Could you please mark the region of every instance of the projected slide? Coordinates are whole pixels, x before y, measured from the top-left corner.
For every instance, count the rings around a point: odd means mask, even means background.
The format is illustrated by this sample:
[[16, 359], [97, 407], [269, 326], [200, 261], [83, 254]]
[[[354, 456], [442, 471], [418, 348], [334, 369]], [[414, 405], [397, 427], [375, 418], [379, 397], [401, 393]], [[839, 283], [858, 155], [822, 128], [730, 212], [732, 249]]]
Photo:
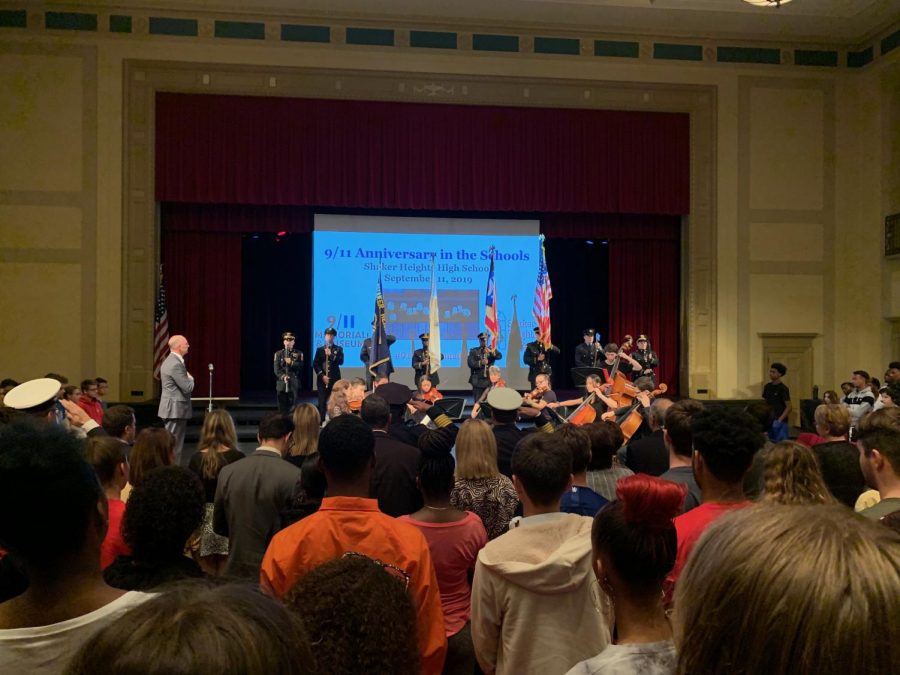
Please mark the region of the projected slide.
[[441, 389], [469, 389], [466, 359], [469, 349], [478, 345], [477, 335], [484, 330], [484, 307], [491, 246], [495, 246], [495, 277], [501, 334], [498, 346], [504, 357], [498, 362], [509, 385], [527, 389], [527, 369], [522, 362], [523, 345], [532, 340], [534, 322], [531, 310], [537, 271], [539, 245], [537, 221], [511, 221], [369, 217], [318, 215], [313, 240], [313, 345], [321, 344], [324, 330], [332, 326], [338, 331], [337, 342], [345, 348], [345, 377], [363, 374], [359, 351], [364, 339], [370, 337], [379, 269], [386, 304], [388, 333], [397, 338], [390, 351], [396, 371], [392, 379], [413, 386], [412, 352], [421, 346], [418, 335], [429, 330], [428, 310], [431, 287], [432, 254], [434, 254], [440, 315], [441, 350], [444, 355], [440, 372]]

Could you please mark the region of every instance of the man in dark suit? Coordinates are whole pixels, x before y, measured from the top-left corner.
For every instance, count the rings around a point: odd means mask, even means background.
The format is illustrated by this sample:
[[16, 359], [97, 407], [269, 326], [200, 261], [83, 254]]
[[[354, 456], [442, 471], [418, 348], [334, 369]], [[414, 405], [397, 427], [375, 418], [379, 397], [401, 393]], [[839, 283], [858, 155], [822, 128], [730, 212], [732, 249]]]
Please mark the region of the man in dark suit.
[[469, 383], [473, 386], [473, 401], [478, 403], [485, 389], [491, 386], [488, 371], [491, 365], [503, 357], [499, 350], [492, 350], [488, 348], [487, 343], [488, 335], [482, 331], [478, 336], [480, 346], [470, 349], [467, 359], [467, 364], [470, 369]]
[[669, 454], [664, 441], [664, 425], [665, 415], [672, 402], [669, 398], [657, 398], [651, 403], [648, 419], [650, 433], [642, 438], [629, 442], [625, 449], [624, 464], [636, 473], [643, 473], [653, 476], [660, 476], [669, 469]]
[[487, 402], [491, 410], [491, 416], [492, 428], [497, 445], [497, 461], [500, 472], [511, 478], [511, 461], [514, 450], [519, 441], [529, 433], [518, 428], [516, 424], [519, 409], [523, 404], [523, 398], [515, 390], [508, 388], [495, 388], [488, 394]]
[[334, 344], [334, 339], [338, 332], [333, 327], [329, 327], [324, 332], [325, 340], [324, 344], [316, 349], [313, 362], [313, 369], [316, 375], [317, 383], [318, 407], [322, 420], [326, 417], [326, 406], [335, 382], [341, 378], [340, 366], [344, 363], [344, 350], [338, 345]]
[[192, 416], [191, 396], [194, 386], [194, 377], [187, 371], [184, 358], [190, 346], [186, 337], [176, 334], [168, 342], [170, 353], [160, 367], [161, 396], [157, 415], [164, 421], [165, 427], [176, 439], [175, 455], [176, 465], [180, 465], [186, 427]]
[[416, 483], [417, 469], [421, 454], [418, 448], [399, 441], [389, 435], [388, 431], [392, 416], [391, 409], [387, 401], [376, 392], [363, 399], [360, 416], [372, 429], [375, 437], [375, 469], [372, 477], [370, 497], [378, 499], [379, 510], [393, 517], [410, 514], [422, 508], [423, 500]]
[[295, 343], [295, 337], [292, 332], [288, 331], [282, 334], [284, 348], [274, 353], [274, 372], [276, 379], [276, 388], [279, 411], [283, 416], [289, 412], [299, 391], [299, 378], [303, 363], [303, 352], [294, 349]]
[[260, 446], [244, 460], [224, 466], [219, 475], [214, 504], [213, 528], [216, 533], [229, 538], [229, 554], [225, 574], [258, 579], [260, 565], [271, 538], [285, 525], [284, 516], [295, 486], [300, 478], [300, 469], [283, 459], [289, 447], [294, 425], [289, 417], [273, 412], [264, 416], [259, 425], [258, 438]]
[[[370, 355], [372, 350], [372, 337], [367, 337], [363, 342], [360, 352], [360, 358], [365, 368], [366, 387], [368, 391], [372, 389], [373, 376], [369, 369], [369, 364], [371, 359]], [[387, 376], [394, 372], [393, 362], [390, 358], [390, 346], [396, 342], [396, 336], [388, 334], [386, 337], [388, 349], [388, 359], [385, 372]], [[375, 323], [374, 320], [371, 325], [374, 333]]]
[[529, 373], [528, 378], [532, 388], [535, 388], [535, 377], [540, 374], [552, 375], [552, 367], [549, 361], [550, 355], [559, 353], [559, 348], [553, 345], [545, 345], [540, 339], [540, 329], [537, 327], [534, 328], [535, 340], [527, 344], [523, 356], [524, 363], [529, 366]]

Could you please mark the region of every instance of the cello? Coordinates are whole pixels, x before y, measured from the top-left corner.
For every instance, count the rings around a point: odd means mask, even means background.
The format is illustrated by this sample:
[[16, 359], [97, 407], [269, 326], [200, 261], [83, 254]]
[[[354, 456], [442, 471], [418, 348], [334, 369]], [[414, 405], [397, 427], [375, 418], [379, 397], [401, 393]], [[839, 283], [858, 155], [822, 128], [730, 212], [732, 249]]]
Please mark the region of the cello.
[[[645, 404], [640, 398], [642, 392], [637, 392], [634, 397], [632, 403], [627, 411], [623, 414], [617, 415], [613, 412], [613, 418], [621, 429], [626, 442], [628, 442], [643, 422], [643, 415], [641, 414], [640, 407]], [[646, 392], [648, 400], [648, 404], [654, 398], [667, 392], [667, 384], [661, 383], [657, 388], [650, 392]]]

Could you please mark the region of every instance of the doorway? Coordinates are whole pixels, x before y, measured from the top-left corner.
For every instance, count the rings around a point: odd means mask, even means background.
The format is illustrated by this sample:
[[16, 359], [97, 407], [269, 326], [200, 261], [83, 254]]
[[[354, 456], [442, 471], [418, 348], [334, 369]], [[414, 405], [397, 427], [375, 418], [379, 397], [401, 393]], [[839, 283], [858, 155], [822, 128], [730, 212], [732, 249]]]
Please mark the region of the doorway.
[[762, 340], [763, 354], [762, 370], [764, 383], [769, 382], [769, 371], [771, 363], [780, 362], [786, 366], [788, 373], [781, 379], [790, 391], [792, 409], [788, 419], [791, 426], [800, 426], [800, 400], [811, 396], [813, 384], [813, 341], [817, 334], [759, 334]]

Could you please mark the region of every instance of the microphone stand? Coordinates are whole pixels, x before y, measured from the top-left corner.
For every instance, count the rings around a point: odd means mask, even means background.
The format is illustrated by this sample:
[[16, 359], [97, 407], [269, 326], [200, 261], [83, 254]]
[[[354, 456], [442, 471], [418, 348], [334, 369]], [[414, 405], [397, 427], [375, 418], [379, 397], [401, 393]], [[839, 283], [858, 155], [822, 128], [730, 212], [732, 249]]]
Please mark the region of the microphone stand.
[[213, 409], [213, 398], [212, 394], [213, 388], [213, 375], [214, 367], [212, 363], [208, 364], [209, 374], [209, 393], [208, 412], [212, 413]]

